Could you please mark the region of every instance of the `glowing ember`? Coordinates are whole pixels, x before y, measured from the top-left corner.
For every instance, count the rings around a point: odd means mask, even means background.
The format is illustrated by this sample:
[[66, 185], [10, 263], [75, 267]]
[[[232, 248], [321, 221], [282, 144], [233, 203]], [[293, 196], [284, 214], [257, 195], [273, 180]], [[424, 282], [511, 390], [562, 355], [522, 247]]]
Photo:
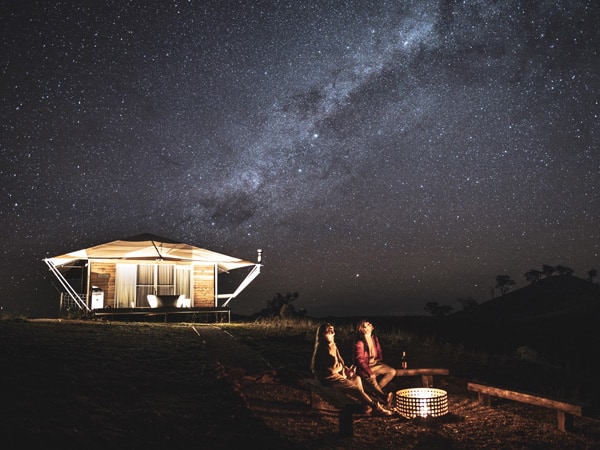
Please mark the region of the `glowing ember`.
[[447, 392], [441, 389], [429, 388], [411, 388], [397, 391], [396, 396], [395, 408], [401, 415], [409, 419], [420, 417], [437, 417], [442, 416], [448, 413], [448, 407]]

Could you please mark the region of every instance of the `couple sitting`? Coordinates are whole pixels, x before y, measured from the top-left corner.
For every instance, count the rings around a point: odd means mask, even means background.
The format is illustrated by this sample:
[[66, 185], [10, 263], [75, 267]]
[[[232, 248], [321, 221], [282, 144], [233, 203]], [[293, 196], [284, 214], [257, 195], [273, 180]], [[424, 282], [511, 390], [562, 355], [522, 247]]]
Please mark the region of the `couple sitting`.
[[[325, 386], [329, 386], [354, 398], [365, 405], [365, 411], [368, 415], [374, 410], [381, 415], [392, 415], [393, 392], [386, 393], [383, 389], [396, 375], [396, 369], [382, 362], [382, 351], [377, 337], [373, 335], [373, 326], [368, 320], [363, 320], [358, 323], [357, 332], [357, 338], [354, 344], [354, 357], [356, 368], [347, 366], [341, 356], [334, 339], [335, 335], [334, 326], [328, 323], [322, 324], [317, 329], [315, 344], [311, 364], [311, 369], [316, 378]], [[371, 396], [366, 392], [364, 384], [371, 392]]]

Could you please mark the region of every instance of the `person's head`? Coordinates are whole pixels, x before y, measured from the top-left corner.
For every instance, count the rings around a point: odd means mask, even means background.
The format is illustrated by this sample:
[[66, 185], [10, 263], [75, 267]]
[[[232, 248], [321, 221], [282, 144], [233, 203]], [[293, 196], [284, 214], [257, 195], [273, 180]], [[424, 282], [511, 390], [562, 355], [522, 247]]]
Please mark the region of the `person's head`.
[[335, 330], [333, 325], [329, 323], [323, 323], [317, 328], [316, 337], [316, 343], [328, 341], [333, 341], [335, 334]]
[[333, 325], [329, 323], [323, 323], [317, 327], [315, 342], [313, 353], [310, 366], [312, 371], [315, 371], [316, 356], [319, 349], [323, 347], [323, 344], [334, 341], [335, 331]]
[[365, 319], [364, 319], [360, 321], [359, 320], [357, 327], [357, 332], [361, 335], [369, 334], [373, 332], [374, 328], [374, 327], [371, 322]]

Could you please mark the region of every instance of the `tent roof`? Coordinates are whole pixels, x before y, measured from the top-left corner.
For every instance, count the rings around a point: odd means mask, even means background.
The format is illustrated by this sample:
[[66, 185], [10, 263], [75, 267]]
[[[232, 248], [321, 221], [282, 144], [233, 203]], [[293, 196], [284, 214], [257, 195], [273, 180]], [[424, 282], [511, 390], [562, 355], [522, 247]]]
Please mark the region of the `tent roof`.
[[78, 260], [106, 259], [119, 260], [160, 260], [185, 261], [210, 264], [216, 264], [220, 272], [224, 272], [234, 269], [255, 265], [255, 263], [204, 249], [170, 239], [150, 234], [142, 234], [103, 244], [53, 257], [47, 259], [57, 266], [62, 266]]

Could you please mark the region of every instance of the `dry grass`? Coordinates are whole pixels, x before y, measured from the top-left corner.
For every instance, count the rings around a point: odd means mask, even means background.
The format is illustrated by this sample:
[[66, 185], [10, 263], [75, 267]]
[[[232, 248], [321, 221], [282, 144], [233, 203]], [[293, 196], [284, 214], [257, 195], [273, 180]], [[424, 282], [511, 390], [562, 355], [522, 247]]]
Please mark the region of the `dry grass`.
[[[47, 448], [230, 448], [239, 445], [267, 448], [323, 448], [338, 449], [369, 448], [460, 449], [483, 448], [552, 448], [591, 449], [600, 448], [600, 425], [594, 420], [575, 418], [575, 433], [562, 433], [557, 429], [555, 414], [550, 410], [499, 400], [491, 409], [478, 406], [474, 395], [465, 391], [465, 378], [454, 375], [435, 381], [449, 392], [450, 414], [444, 418], [408, 421], [400, 417], [355, 417], [355, 438], [342, 438], [337, 435], [337, 414], [325, 403], [318, 409], [310, 409], [307, 393], [298, 386], [297, 378], [307, 374], [316, 323], [242, 324], [220, 325], [217, 331], [211, 326], [184, 324], [114, 323], [65, 321], [33, 321], [14, 318], [0, 321], [0, 348], [3, 421], [0, 426], [5, 448], [24, 448], [32, 445]], [[336, 326], [341, 347], [351, 338], [351, 327]], [[420, 355], [424, 360], [436, 358], [432, 342], [419, 344], [432, 349], [432, 356]], [[262, 364], [273, 367], [259, 376]], [[413, 341], [410, 355], [417, 356], [417, 347]], [[417, 382], [408, 378], [397, 381], [401, 384]], [[390, 344], [390, 358], [396, 344]], [[409, 337], [399, 338], [405, 345]]]
[[258, 432], [257, 442], [268, 446], [279, 441], [277, 434], [254, 419], [239, 395], [225, 379], [216, 377], [214, 362], [209, 359], [206, 347], [188, 325], [177, 325], [50, 321], [6, 321], [0, 321], [0, 352], [3, 419], [0, 423], [0, 435], [9, 445], [2, 448], [49, 448], [53, 449], [82, 448], [144, 448], [148, 449], [195, 448], [206, 442], [209, 448], [225, 448], [234, 443], [244, 443]]

